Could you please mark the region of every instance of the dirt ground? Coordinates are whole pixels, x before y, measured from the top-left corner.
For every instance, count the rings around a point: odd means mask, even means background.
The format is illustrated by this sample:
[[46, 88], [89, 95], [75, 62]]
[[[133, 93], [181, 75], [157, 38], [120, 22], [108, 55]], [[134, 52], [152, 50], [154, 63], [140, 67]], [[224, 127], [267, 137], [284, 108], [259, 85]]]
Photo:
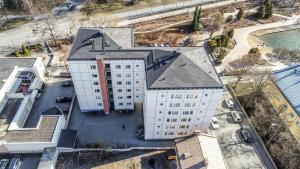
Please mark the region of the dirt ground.
[[[200, 31], [194, 32], [191, 31], [190, 27], [192, 19], [193, 18], [192, 13], [183, 14], [165, 18], [149, 21], [139, 23], [131, 25], [135, 30], [136, 34], [135, 35], [135, 45], [138, 46], [164, 45], [175, 46], [201, 46], [203, 43], [203, 41], [209, 38], [209, 29], [210, 25], [213, 21], [214, 16], [221, 11], [224, 13], [231, 13], [240, 8], [246, 10], [254, 8], [256, 6], [251, 2], [245, 2], [239, 3], [233, 5], [229, 5], [221, 7], [208, 9], [202, 11], [201, 23], [202, 27]], [[244, 18], [240, 21], [226, 22], [226, 17], [223, 26], [229, 29], [233, 29], [242, 27], [251, 26], [258, 24], [264, 24], [273, 22], [283, 20], [283, 18], [276, 16], [270, 18], [265, 20], [256, 20], [253, 13], [246, 13]]]
[[104, 159], [99, 160], [100, 152], [88, 152], [78, 155], [78, 153], [68, 153], [60, 154], [55, 168], [58, 169], [154, 169], [152, 168], [159, 169], [176, 169], [176, 161], [170, 161], [166, 159], [165, 155], [165, 151], [130, 151], [132, 152], [123, 153], [112, 155], [106, 154], [105, 156], [103, 153]]

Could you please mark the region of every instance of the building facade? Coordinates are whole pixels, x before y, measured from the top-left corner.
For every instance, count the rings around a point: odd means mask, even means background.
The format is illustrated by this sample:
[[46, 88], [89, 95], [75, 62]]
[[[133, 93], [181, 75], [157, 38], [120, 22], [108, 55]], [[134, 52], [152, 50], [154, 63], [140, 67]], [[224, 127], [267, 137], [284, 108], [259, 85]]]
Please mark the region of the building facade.
[[195, 130], [206, 131], [214, 114], [223, 90], [223, 86], [210, 60], [210, 54], [205, 47], [177, 47], [143, 48], [133, 47], [132, 32], [131, 28], [80, 28], [74, 41], [68, 60], [69, 71], [71, 73], [81, 112], [102, 111], [108, 114], [112, 111], [133, 111], [137, 105], [143, 105], [143, 112], [145, 132], [145, 139], [172, 139], [192, 134]]

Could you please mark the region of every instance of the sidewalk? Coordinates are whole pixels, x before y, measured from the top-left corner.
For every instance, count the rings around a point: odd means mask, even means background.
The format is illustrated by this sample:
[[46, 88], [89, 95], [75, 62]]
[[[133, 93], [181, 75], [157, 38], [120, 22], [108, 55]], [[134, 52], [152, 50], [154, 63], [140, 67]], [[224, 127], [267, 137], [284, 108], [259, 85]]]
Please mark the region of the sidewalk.
[[267, 24], [261, 24], [253, 26], [235, 29], [234, 32], [234, 37], [233, 37], [236, 42], [236, 46], [232, 49], [224, 59], [221, 64], [217, 69], [218, 72], [220, 72], [227, 68], [229, 62], [235, 60], [243, 58], [241, 57], [247, 54], [251, 47], [247, 40], [250, 33], [254, 32], [259, 30], [268, 29], [285, 26], [296, 24], [298, 24], [300, 20], [300, 16], [294, 16], [289, 18], [289, 19], [285, 21], [281, 21]]
[[218, 0], [191, 0], [188, 2], [180, 2], [172, 4], [160, 6], [149, 8], [133, 11], [130, 11], [122, 13], [113, 14], [112, 16], [120, 18], [121, 21], [119, 22], [118, 26], [124, 26], [140, 22], [158, 19], [171, 16], [176, 15], [192, 12], [194, 11], [197, 4], [201, 4], [202, 9], [207, 9], [226, 5], [234, 3], [243, 2], [248, 0], [228, 0], [224, 1]]

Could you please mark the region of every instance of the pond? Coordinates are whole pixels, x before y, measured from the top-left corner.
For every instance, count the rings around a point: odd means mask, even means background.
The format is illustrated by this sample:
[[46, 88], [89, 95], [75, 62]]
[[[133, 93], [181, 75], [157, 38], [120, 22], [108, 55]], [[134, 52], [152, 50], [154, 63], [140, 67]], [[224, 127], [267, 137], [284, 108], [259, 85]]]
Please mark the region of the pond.
[[300, 50], [300, 29], [297, 29], [288, 31], [273, 33], [264, 35], [261, 37], [260, 38], [268, 47], [275, 48], [284, 48], [292, 50], [296, 50], [294, 49]]

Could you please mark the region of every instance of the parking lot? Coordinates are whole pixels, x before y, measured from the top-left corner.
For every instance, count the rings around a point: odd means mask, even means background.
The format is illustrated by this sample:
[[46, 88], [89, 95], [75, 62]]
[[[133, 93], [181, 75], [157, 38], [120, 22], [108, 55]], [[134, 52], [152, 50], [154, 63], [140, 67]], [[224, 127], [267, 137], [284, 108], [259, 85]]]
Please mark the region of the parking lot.
[[[242, 119], [246, 118], [241, 111], [235, 103], [235, 107], [231, 109], [226, 106], [225, 99], [232, 99], [230, 93], [226, 90], [223, 94], [221, 102], [217, 110], [216, 116], [219, 122], [220, 128], [212, 132], [217, 136], [219, 144], [227, 165], [229, 169], [257, 169], [264, 168], [262, 163], [257, 153], [257, 147], [258, 141], [255, 137], [254, 132], [250, 129], [245, 120], [242, 124], [238, 123], [235, 123], [230, 113], [231, 110], [235, 110], [238, 111]], [[241, 126], [243, 127], [251, 134], [252, 143], [246, 143], [243, 139], [240, 133]]]
[[37, 124], [41, 115], [41, 113], [49, 108], [56, 106], [62, 109], [63, 110], [65, 110], [69, 109], [69, 103], [56, 103], [56, 97], [61, 96], [73, 96], [74, 94], [74, 88], [72, 87], [62, 87], [61, 85], [63, 81], [69, 80], [71, 79], [67, 79], [53, 78], [54, 79], [50, 79], [45, 82], [43, 90], [42, 90], [40, 98], [38, 98], [33, 105], [33, 106], [28, 117], [24, 126], [26, 128], [36, 127]]
[[[83, 146], [87, 144], [97, 143], [102, 144], [109, 146], [129, 147], [134, 146], [147, 146], [162, 147], [166, 146], [168, 147], [173, 145], [173, 141], [145, 141], [137, 138], [135, 134], [141, 120], [142, 120], [141, 116], [142, 112], [136, 112], [129, 114], [121, 114], [116, 112], [112, 112], [111, 114], [106, 116], [96, 115], [88, 113], [84, 113], [80, 112], [79, 106], [76, 100], [73, 110], [69, 124], [67, 129], [72, 129], [77, 130], [78, 134], [78, 145]], [[124, 130], [121, 126], [125, 125]]]

